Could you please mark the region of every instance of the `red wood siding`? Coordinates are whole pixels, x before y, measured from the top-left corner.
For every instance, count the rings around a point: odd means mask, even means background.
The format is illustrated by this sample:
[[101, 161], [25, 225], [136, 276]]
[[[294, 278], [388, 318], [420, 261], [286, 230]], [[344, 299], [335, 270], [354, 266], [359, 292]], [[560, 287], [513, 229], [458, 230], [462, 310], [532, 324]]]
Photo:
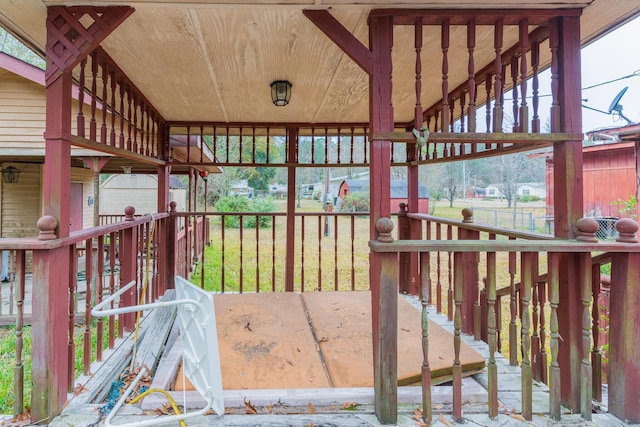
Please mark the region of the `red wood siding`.
[[[620, 206], [612, 204], [619, 200], [627, 200], [635, 193], [636, 175], [634, 147], [633, 143], [618, 143], [589, 147], [585, 147], [583, 155], [583, 200], [584, 212], [586, 216], [620, 217]], [[547, 192], [548, 214], [553, 214], [553, 161], [547, 161]]]

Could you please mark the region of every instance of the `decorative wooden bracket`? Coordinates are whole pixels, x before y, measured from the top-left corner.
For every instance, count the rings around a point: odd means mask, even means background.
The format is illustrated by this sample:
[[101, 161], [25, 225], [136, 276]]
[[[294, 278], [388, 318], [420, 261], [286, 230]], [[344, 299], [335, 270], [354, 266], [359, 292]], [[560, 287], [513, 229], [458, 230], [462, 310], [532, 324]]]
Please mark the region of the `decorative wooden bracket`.
[[94, 49], [116, 28], [130, 15], [134, 12], [134, 8], [127, 6], [97, 7], [87, 6], [74, 6], [70, 7], [58, 6], [52, 6], [48, 8], [47, 23], [47, 43], [46, 47], [47, 67], [45, 78], [47, 87], [57, 79], [61, 73], [72, 69]]
[[304, 15], [311, 21], [366, 72], [370, 75], [372, 74], [372, 58], [371, 51], [366, 47], [337, 20], [326, 10], [303, 10]]

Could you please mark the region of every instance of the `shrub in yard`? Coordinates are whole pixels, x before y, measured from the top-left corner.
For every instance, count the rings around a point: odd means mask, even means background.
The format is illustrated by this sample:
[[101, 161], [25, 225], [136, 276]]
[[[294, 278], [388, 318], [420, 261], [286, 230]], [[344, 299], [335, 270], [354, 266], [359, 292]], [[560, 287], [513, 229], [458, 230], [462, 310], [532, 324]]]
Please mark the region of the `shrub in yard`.
[[353, 193], [343, 198], [342, 211], [349, 212], [368, 212], [370, 209], [370, 202], [368, 194], [360, 193]]
[[[272, 198], [260, 198], [250, 199], [244, 196], [233, 195], [220, 198], [216, 204], [216, 210], [219, 212], [227, 212], [231, 213], [238, 212], [257, 212], [262, 213], [275, 211], [276, 207]], [[240, 216], [236, 215], [227, 215], [224, 220], [226, 228], [239, 228], [240, 224]], [[247, 228], [256, 228], [256, 216], [244, 216], [243, 222], [243, 226]], [[264, 216], [260, 216], [258, 220], [260, 228], [266, 228], [271, 226], [271, 217]]]

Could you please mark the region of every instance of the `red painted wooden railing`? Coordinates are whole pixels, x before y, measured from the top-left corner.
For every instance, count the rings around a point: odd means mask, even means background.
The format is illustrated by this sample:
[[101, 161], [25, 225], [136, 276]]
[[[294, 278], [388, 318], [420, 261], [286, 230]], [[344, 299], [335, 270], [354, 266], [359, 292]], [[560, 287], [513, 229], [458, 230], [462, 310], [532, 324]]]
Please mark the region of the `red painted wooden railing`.
[[[43, 308], [35, 306], [40, 303], [30, 298], [39, 286], [31, 279], [32, 264], [38, 262], [39, 269], [46, 269], [46, 262], [56, 262], [56, 258], [47, 258], [47, 253], [60, 248], [69, 251], [71, 262], [66, 311], [67, 315], [66, 338], [62, 344], [66, 346], [67, 384], [70, 392], [79, 368], [84, 375], [92, 375], [91, 368], [93, 362], [102, 360], [104, 350], [114, 348], [117, 339], [123, 337], [126, 331], [131, 331], [135, 321], [133, 316], [92, 320], [90, 313], [91, 307], [130, 281], [136, 281], [135, 291], [121, 302], [126, 305], [138, 300], [144, 292], [144, 302], [155, 301], [174, 282], [163, 280], [167, 275], [174, 276], [174, 266], [167, 266], [166, 259], [171, 246], [165, 243], [170, 240], [178, 241], [177, 247], [184, 248], [185, 235], [191, 235], [190, 259], [200, 259], [209, 238], [208, 222], [201, 216], [181, 230], [176, 230], [176, 222], [170, 214], [134, 215], [134, 208], [128, 207], [122, 221], [74, 232], [66, 239], [54, 239], [55, 220], [49, 217], [39, 221], [40, 239], [0, 239], [0, 250], [9, 252], [9, 283], [3, 283], [0, 289], [0, 297], [8, 302], [6, 309], [0, 304], [0, 319], [3, 324], [15, 324], [16, 347], [14, 377], [14, 414], [22, 413], [25, 408], [24, 383], [25, 374], [24, 325], [32, 323], [32, 313]], [[187, 275], [189, 269], [184, 268], [177, 273]], [[93, 348], [91, 341], [98, 343]], [[76, 362], [81, 354], [81, 362]], [[170, 255], [178, 260], [175, 254]]]
[[[578, 224], [579, 238], [584, 247], [559, 250], [562, 242], [544, 235], [516, 232], [473, 224], [471, 210], [463, 210], [464, 219], [460, 221], [445, 220], [425, 215], [400, 213], [399, 227], [411, 220], [423, 220], [426, 224], [426, 241], [403, 240], [398, 251], [399, 285], [412, 283], [411, 272], [403, 269], [403, 258], [415, 254], [420, 257], [421, 273], [417, 279], [422, 285], [420, 291], [425, 304], [434, 304], [439, 312], [446, 312], [458, 331], [473, 334], [489, 343], [492, 353], [500, 350], [501, 330], [507, 330], [509, 355], [512, 366], [520, 365], [525, 379], [523, 386], [523, 416], [531, 418], [530, 384], [534, 379], [551, 385], [551, 413], [554, 418], [560, 418], [559, 386], [557, 351], [559, 341], [556, 311], [568, 309], [567, 304], [577, 304], [583, 312], [582, 366], [585, 378], [581, 392], [580, 401], [585, 410], [583, 416], [590, 417], [592, 397], [595, 401], [602, 401], [602, 376], [616, 377], [629, 372], [619, 362], [615, 371], [603, 372], [603, 345], [612, 345], [607, 334], [609, 319], [614, 315], [609, 309], [609, 289], [601, 290], [600, 266], [611, 263], [613, 271], [623, 269], [619, 274], [631, 274], [632, 281], [638, 267], [629, 265], [625, 257], [619, 254], [619, 266], [612, 264], [613, 255], [606, 253], [591, 257], [591, 251], [621, 251], [640, 252], [640, 246], [634, 236], [638, 225], [621, 222], [618, 227], [627, 233], [619, 238], [619, 243], [610, 245], [598, 243], [594, 236], [598, 225], [593, 219], [580, 220]], [[585, 255], [581, 269], [583, 276], [579, 281], [582, 291], [581, 301], [569, 302], [559, 308], [557, 281], [553, 265], [557, 261], [556, 252], [578, 252]], [[510, 318], [502, 322], [501, 297], [509, 297]], [[497, 377], [490, 361], [491, 390], [497, 388]], [[507, 266], [507, 274], [500, 279], [497, 273], [497, 265]], [[491, 395], [490, 415], [497, 413], [495, 396]], [[616, 415], [628, 416], [630, 410], [627, 402]], [[484, 274], [483, 289], [479, 289], [478, 270]], [[443, 270], [449, 272], [449, 280], [445, 286], [442, 282]], [[474, 249], [475, 243], [486, 248], [494, 246], [503, 250]], [[625, 324], [625, 314], [617, 313], [618, 324]], [[444, 241], [440, 239], [444, 226], [450, 237]], [[458, 243], [450, 238], [456, 235], [467, 237]], [[627, 277], [618, 276], [618, 290], [627, 288], [619, 283]], [[614, 394], [620, 398], [627, 391], [615, 390]], [[481, 258], [469, 258], [468, 253], [480, 254]], [[626, 349], [617, 348], [617, 354], [626, 354]], [[499, 282], [509, 284], [500, 289]], [[459, 413], [460, 407], [455, 407], [454, 414]], [[635, 243], [634, 248], [629, 248], [628, 243]], [[484, 267], [478, 263], [479, 259], [485, 263]], [[452, 257], [454, 261], [441, 262]], [[547, 263], [542, 256], [547, 253]], [[486, 240], [479, 240], [481, 233]], [[617, 345], [623, 345], [618, 337]], [[551, 331], [550, 342], [547, 331]]]

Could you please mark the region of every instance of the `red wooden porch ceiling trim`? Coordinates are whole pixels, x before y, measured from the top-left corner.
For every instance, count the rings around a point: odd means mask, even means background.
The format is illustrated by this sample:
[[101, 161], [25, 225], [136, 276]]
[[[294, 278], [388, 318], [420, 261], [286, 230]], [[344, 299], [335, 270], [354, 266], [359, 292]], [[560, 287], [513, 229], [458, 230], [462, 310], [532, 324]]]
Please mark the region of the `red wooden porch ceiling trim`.
[[60, 6], [53, 6], [48, 8], [47, 21], [47, 39], [46, 54], [48, 61], [45, 79], [47, 86], [63, 72], [72, 69], [94, 49], [116, 28], [130, 15], [134, 12], [134, 8], [127, 6], [99, 7], [83, 6], [64, 7]]
[[303, 10], [304, 15], [311, 21], [326, 35], [366, 72], [370, 75], [372, 74], [372, 56], [370, 50], [366, 47], [337, 20], [326, 10]]

